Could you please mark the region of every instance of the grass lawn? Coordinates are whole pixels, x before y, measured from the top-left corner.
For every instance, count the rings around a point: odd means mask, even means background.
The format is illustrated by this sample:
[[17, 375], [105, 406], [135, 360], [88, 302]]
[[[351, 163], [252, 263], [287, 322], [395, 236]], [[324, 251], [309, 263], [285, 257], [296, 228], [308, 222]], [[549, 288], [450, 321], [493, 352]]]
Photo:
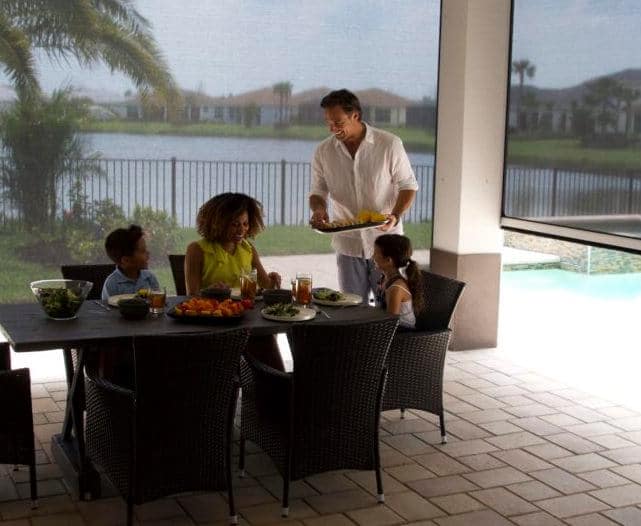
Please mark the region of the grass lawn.
[[579, 140], [573, 139], [510, 139], [508, 145], [508, 162], [542, 167], [575, 168], [579, 169], [584, 168], [590, 169], [617, 170], [622, 171], [641, 168], [641, 150], [637, 147], [612, 149], [596, 148], [586, 148], [582, 147]]
[[[29, 288], [29, 283], [38, 279], [61, 278], [59, 267], [50, 265], [25, 262], [17, 257], [15, 247], [20, 244], [21, 234], [0, 233], [0, 258], [3, 262], [3, 270], [0, 274], [0, 303], [18, 302], [35, 300]], [[306, 226], [271, 226], [258, 236], [255, 242], [261, 256], [328, 253], [333, 252], [330, 245], [331, 236], [316, 233]], [[430, 246], [432, 233], [432, 223], [405, 224], [406, 233], [410, 238], [415, 249], [425, 249]], [[167, 260], [162, 257], [152, 264], [152, 269], [161, 283], [167, 284], [168, 292], [173, 293], [173, 280]], [[176, 246], [176, 253], [183, 252], [189, 242], [199, 239], [195, 229], [181, 229], [179, 241]]]
[[[87, 132], [110, 133], [125, 133], [150, 135], [207, 136], [250, 138], [279, 138], [283, 139], [321, 141], [327, 137], [329, 133], [326, 127], [321, 125], [315, 126], [310, 125], [306, 126], [293, 125], [284, 129], [278, 129], [268, 126], [257, 126], [249, 128], [241, 125], [211, 123], [175, 124], [164, 122], [123, 121], [107, 121], [101, 122], [91, 121], [83, 124], [82, 131]], [[400, 137], [409, 151], [434, 151], [434, 132], [419, 129], [399, 127], [400, 128], [385, 128]]]

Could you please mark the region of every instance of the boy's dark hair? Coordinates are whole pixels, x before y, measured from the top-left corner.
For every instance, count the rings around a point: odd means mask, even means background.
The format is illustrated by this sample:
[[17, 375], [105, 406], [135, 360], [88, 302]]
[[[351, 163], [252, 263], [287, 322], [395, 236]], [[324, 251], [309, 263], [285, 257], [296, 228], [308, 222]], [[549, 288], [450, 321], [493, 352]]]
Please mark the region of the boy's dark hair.
[[416, 261], [411, 259], [412, 253], [412, 247], [410, 239], [404, 235], [394, 234], [383, 234], [375, 239], [375, 245], [379, 247], [381, 254], [385, 257], [390, 257], [394, 265], [397, 269], [404, 267], [406, 272], [408, 286], [412, 296], [412, 301], [415, 314], [416, 313], [422, 312], [426, 304], [423, 291], [423, 281], [421, 272]]
[[224, 241], [232, 221], [244, 212], [248, 213], [249, 224], [248, 237], [254, 237], [264, 229], [262, 205], [259, 201], [245, 194], [237, 193], [223, 193], [212, 198], [203, 204], [197, 213], [196, 224], [198, 233], [205, 239], [211, 242], [219, 242]]
[[339, 89], [331, 92], [323, 97], [320, 104], [321, 108], [328, 108], [338, 106], [342, 108], [345, 113], [358, 112], [359, 116], [362, 116], [362, 111], [359, 99], [354, 93], [346, 89]]
[[143, 237], [144, 233], [141, 227], [133, 224], [126, 229], [119, 228], [111, 232], [107, 237], [105, 243], [105, 249], [108, 256], [114, 263], [119, 264], [122, 258], [126, 256], [132, 256], [135, 252], [138, 241]]

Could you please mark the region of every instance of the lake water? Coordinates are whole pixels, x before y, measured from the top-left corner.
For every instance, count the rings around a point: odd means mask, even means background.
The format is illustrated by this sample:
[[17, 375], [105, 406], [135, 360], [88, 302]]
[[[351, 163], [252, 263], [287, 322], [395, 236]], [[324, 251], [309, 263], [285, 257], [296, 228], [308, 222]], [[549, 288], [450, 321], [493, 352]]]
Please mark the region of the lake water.
[[[82, 134], [89, 151], [99, 151], [104, 158], [121, 159], [168, 159], [175, 157], [180, 160], [219, 161], [279, 161], [283, 159], [292, 162], [310, 162], [318, 141], [279, 139], [262, 139], [219, 137], [187, 137], [181, 136], [93, 133]], [[434, 165], [434, 155], [430, 153], [408, 153], [411, 164]]]

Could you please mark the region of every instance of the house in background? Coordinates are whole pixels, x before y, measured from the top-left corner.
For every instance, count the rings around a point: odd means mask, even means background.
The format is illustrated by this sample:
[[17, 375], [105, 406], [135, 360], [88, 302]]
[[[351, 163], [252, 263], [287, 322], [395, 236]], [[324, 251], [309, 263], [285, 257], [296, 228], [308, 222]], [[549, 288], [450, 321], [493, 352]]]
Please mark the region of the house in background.
[[406, 123], [407, 108], [415, 103], [414, 101], [400, 96], [388, 91], [377, 88], [354, 91], [361, 103], [363, 114], [363, 120], [373, 125], [382, 126], [404, 127]]
[[[581, 117], [576, 110], [586, 109], [585, 98], [590, 92], [590, 85], [602, 79], [612, 80], [620, 86], [641, 92], [641, 69], [628, 69], [609, 75], [589, 80], [575, 86], [560, 89], [542, 88], [524, 85], [522, 89], [517, 85], [512, 85], [510, 92], [510, 103], [508, 123], [510, 129], [526, 133], [563, 136], [576, 135], [579, 124], [572, 121]], [[587, 112], [590, 120], [588, 126], [596, 133], [612, 134], [641, 133], [641, 96], [634, 100], [629, 108], [614, 89], [598, 106], [604, 106], [611, 115], [611, 124], [601, 130], [593, 115], [600, 110], [593, 108]]]

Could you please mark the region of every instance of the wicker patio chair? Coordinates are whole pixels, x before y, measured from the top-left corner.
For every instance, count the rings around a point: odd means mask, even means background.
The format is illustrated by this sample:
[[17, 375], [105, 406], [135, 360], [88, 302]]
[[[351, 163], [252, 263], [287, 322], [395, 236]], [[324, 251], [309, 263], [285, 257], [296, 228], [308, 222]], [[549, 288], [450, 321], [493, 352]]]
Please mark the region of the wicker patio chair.
[[400, 330], [395, 334], [388, 356], [388, 378], [383, 399], [383, 410], [400, 409], [402, 418], [406, 408], [419, 409], [439, 416], [442, 443], [447, 443], [447, 437], [445, 429], [443, 401], [443, 375], [446, 352], [451, 333], [449, 325], [465, 283], [422, 270], [426, 309], [417, 315], [416, 330]]
[[90, 458], [101, 467], [127, 501], [127, 525], [133, 522], [133, 506], [179, 492], [228, 490], [230, 523], [237, 524], [231, 481], [231, 448], [234, 417], [239, 385], [238, 371], [240, 356], [247, 342], [248, 332], [245, 328], [216, 333], [203, 333], [140, 338], [133, 341], [135, 364], [135, 388], [130, 390], [98, 378], [93, 371], [87, 371], [87, 451]]
[[11, 351], [10, 346], [8, 342], [0, 342], [0, 371], [5, 370], [11, 370]]
[[177, 295], [180, 296], [185, 296], [186, 294], [185, 267], [184, 269], [185, 255], [183, 254], [169, 254], [168, 256]]
[[92, 282], [93, 286], [87, 298], [90, 300], [101, 299], [102, 289], [106, 279], [115, 269], [115, 264], [96, 264], [94, 265], [61, 265], [61, 272], [64, 279], [84, 280]]
[[33, 508], [37, 507], [37, 484], [35, 450], [29, 368], [0, 371], [0, 397], [2, 408], [0, 412], [0, 463], [7, 464], [21, 464], [29, 466], [30, 474], [30, 485], [32, 504]]
[[385, 362], [390, 343], [397, 325], [397, 319], [375, 322], [368, 322], [294, 326], [289, 335], [294, 362], [294, 371], [290, 374], [276, 371], [246, 354], [241, 361], [242, 400], [240, 454], [239, 466], [243, 474], [245, 441], [250, 440], [259, 446], [274, 462], [283, 479], [282, 515], [286, 517], [289, 512], [289, 482], [317, 473], [340, 469], [375, 470], [379, 503], [384, 501], [381, 476], [378, 435], [381, 398], [385, 380]]

